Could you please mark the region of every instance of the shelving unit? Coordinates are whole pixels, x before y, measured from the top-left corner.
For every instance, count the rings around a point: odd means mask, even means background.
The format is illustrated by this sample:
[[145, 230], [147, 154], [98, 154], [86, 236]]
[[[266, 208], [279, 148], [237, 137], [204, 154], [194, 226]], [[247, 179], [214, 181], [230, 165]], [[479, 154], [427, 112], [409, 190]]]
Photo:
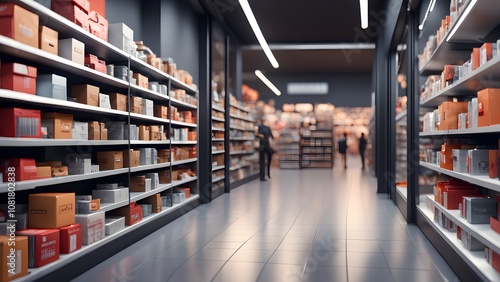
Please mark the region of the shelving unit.
[[333, 128], [329, 128], [327, 129], [303, 129], [300, 138], [300, 149], [301, 159], [300, 168], [332, 168], [334, 155], [333, 148]]
[[225, 130], [226, 124], [226, 113], [224, 109], [225, 105], [225, 95], [218, 94], [215, 85], [213, 85], [212, 94], [212, 110], [211, 114], [212, 122], [212, 164], [211, 181], [212, 197], [214, 198], [223, 194], [226, 190], [227, 183], [226, 180], [226, 153], [228, 150], [226, 147], [226, 134]]
[[279, 153], [280, 169], [300, 169], [301, 160], [300, 145], [300, 136], [299, 129], [293, 128], [287, 128], [280, 134], [279, 145]]

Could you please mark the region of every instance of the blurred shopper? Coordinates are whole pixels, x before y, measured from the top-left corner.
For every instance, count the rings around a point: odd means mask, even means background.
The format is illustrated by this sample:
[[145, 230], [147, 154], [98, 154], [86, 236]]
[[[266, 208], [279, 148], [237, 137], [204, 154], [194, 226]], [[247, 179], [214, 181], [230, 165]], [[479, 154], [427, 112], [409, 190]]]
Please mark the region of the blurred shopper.
[[347, 168], [346, 161], [346, 155], [348, 146], [347, 145], [347, 133], [344, 133], [342, 138], [338, 140], [338, 150], [341, 155], [342, 162], [344, 166], [344, 168]]
[[259, 157], [260, 163], [259, 162], [260, 172], [260, 180], [265, 182], [265, 170], [266, 162], [265, 158], [267, 155], [267, 174], [270, 179], [270, 169], [272, 158], [274, 151], [271, 147], [269, 138], [274, 139], [271, 129], [265, 123], [265, 119], [261, 117], [260, 123], [258, 127], [256, 136], [260, 139]]
[[361, 136], [359, 140], [359, 153], [361, 157], [362, 165], [362, 169], [365, 169], [365, 156], [364, 156], [367, 143], [367, 141], [365, 137], [364, 133], [361, 133]]

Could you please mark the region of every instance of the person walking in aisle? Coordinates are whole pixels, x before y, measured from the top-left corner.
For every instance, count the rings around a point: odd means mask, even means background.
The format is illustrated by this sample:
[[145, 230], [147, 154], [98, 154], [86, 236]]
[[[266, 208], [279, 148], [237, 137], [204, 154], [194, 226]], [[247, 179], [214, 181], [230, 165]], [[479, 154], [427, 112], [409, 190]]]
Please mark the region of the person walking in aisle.
[[345, 170], [347, 168], [346, 161], [347, 145], [347, 133], [344, 133], [342, 138], [338, 140], [338, 148], [339, 152], [341, 155], [342, 162], [344, 166]]
[[364, 133], [361, 133], [361, 136], [359, 140], [359, 153], [361, 157], [362, 165], [362, 169], [365, 169], [365, 159], [364, 155], [367, 143], [367, 141], [364, 135]]
[[267, 154], [267, 174], [270, 179], [270, 169], [272, 157], [275, 151], [271, 148], [269, 138], [274, 139], [271, 128], [264, 124], [266, 119], [261, 118], [256, 134], [260, 141], [259, 155], [260, 179], [261, 181], [265, 181], [265, 157]]

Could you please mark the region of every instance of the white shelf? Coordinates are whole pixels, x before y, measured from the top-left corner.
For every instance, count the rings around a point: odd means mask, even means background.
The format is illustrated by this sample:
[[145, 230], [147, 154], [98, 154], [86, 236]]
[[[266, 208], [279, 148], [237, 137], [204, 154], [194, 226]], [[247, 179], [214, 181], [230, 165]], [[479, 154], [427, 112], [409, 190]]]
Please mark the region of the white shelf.
[[130, 171], [132, 173], [144, 171], [156, 169], [166, 168], [171, 166], [171, 164], [170, 162], [166, 162], [166, 163], [153, 164], [149, 165], [145, 165], [134, 167], [131, 168]]
[[103, 211], [105, 212], [120, 208], [125, 206], [129, 204], [129, 200], [124, 200], [126, 201], [123, 201], [115, 203], [101, 203], [100, 206], [100, 210], [98, 211]]
[[213, 137], [212, 142], [222, 142], [226, 140], [223, 138], [214, 138]]
[[0, 147], [45, 147], [68, 146], [108, 146], [127, 145], [129, 141], [125, 140], [85, 140], [63, 139], [52, 139], [30, 138], [20, 138], [0, 137]]
[[218, 117], [212, 116], [212, 120], [214, 121], [225, 122], [225, 119], [224, 118], [220, 118]]
[[222, 131], [222, 132], [226, 130], [223, 128], [212, 127], [212, 131]]
[[212, 179], [212, 183], [214, 183], [225, 179], [225, 176], [222, 176]]
[[244, 131], [254, 131], [254, 129], [247, 129], [243, 127], [233, 126], [235, 125], [230, 125], [230, 129]]
[[196, 145], [197, 143], [197, 141], [171, 141], [171, 144], [174, 145]]
[[220, 165], [222, 166], [214, 166], [212, 167], [212, 171], [215, 171], [225, 169], [225, 165]]
[[193, 109], [197, 109], [198, 107], [197, 105], [193, 105], [179, 100], [171, 97], [170, 99], [173, 106], [186, 108]]
[[171, 125], [179, 126], [184, 127], [196, 128], [197, 126], [198, 125], [193, 123], [189, 123], [178, 121], [171, 120]]
[[173, 163], [170, 165], [175, 166], [189, 163], [196, 162], [197, 160], [197, 158], [193, 158], [184, 160], [178, 161], [171, 162]]
[[476, 176], [464, 173], [455, 172], [450, 170], [444, 169], [437, 165], [429, 163], [424, 162], [420, 162], [421, 166], [446, 175], [469, 182], [469, 183], [473, 184], [499, 192], [500, 192], [500, 179], [493, 179], [486, 176]]
[[160, 184], [161, 187], [145, 192], [130, 192], [130, 202], [135, 202], [146, 198], [172, 188], [172, 184]]
[[255, 150], [249, 150], [245, 151], [236, 151], [230, 152], [230, 155], [240, 155], [251, 154], [255, 153]]
[[[171, 141], [169, 140], [161, 140], [155, 141], [137, 140], [131, 140], [130, 143], [132, 145], [167, 145], [171, 143]], [[124, 141], [127, 142], [127, 140]]]
[[448, 134], [448, 130], [438, 130], [440, 131], [424, 132], [420, 132], [419, 135], [420, 137], [424, 137], [439, 136], [447, 135]]
[[488, 133], [496, 133], [500, 132], [500, 125], [491, 125], [491, 126], [463, 129], [453, 130], [449, 130], [448, 133], [450, 135], [465, 135], [469, 134]]
[[230, 103], [230, 106], [241, 110], [245, 112], [250, 113], [250, 110], [248, 110], [244, 107], [237, 104]]
[[170, 120], [146, 115], [134, 113], [130, 113], [131, 120], [132, 119], [133, 119], [145, 121], [155, 122], [159, 123], [166, 124], [170, 123]]
[[131, 92], [132, 93], [134, 94], [139, 93], [141, 97], [148, 99], [150, 99], [156, 101], [167, 101], [169, 100], [169, 96], [161, 94], [162, 93], [155, 92], [149, 89], [144, 88], [134, 84], [130, 84]]
[[419, 211], [427, 221], [457, 254], [480, 276], [482, 281], [500, 281], [500, 275], [487, 261], [484, 257], [484, 251], [470, 251], [464, 248], [457, 238], [455, 233], [450, 232], [437, 224], [433, 221], [434, 217], [434, 212], [430, 209], [429, 209], [425, 203], [422, 203], [416, 207]]
[[[122, 168], [124, 169], [110, 170], [87, 174], [73, 175], [59, 177], [55, 177], [36, 180], [20, 181], [15, 183], [16, 191], [35, 189], [35, 188], [40, 187], [68, 183], [82, 181], [84, 180], [95, 179], [115, 175], [123, 174], [128, 172], [130, 170], [127, 168]], [[0, 193], [8, 193], [8, 183], [2, 183], [0, 186]]]
[[231, 114], [230, 117], [233, 118], [242, 120], [250, 122], [255, 122], [253, 118], [243, 117], [233, 114]]
[[252, 164], [246, 164], [242, 165], [239, 165], [230, 167], [230, 171], [234, 171], [242, 168], [248, 167]]
[[174, 88], [186, 90], [187, 93], [195, 94], [199, 92], [194, 88], [182, 82], [176, 78], [172, 76], [170, 76], [171, 82], [171, 84]]
[[230, 141], [255, 141], [255, 138], [241, 137], [232, 137], [231, 136]]
[[403, 110], [402, 112], [397, 115], [395, 119], [396, 121], [397, 122], [405, 118], [406, 118], [407, 114], [407, 110]]
[[214, 106], [212, 106], [212, 110], [214, 110], [220, 112], [225, 113], [225, 110], [222, 108]]
[[153, 214], [145, 218], [139, 222], [131, 226], [127, 226], [122, 230], [112, 235], [107, 236], [101, 240], [87, 246], [83, 246], [81, 249], [69, 254], [61, 255], [59, 260], [39, 268], [29, 268], [29, 274], [16, 280], [16, 282], [25, 281], [34, 281], [41, 278], [50, 273], [78, 259], [87, 255], [114, 240], [130, 232], [141, 228], [149, 222], [172, 213], [186, 205], [199, 200], [199, 195], [193, 193], [190, 198], [179, 204], [174, 204], [172, 207], [164, 208], [162, 212]]
[[[130, 63], [131, 69], [135, 72], [141, 73], [143, 75], [150, 77], [149, 81], [150, 80], [159, 82], [161, 84], [167, 84], [168, 79], [170, 78], [169, 75], [157, 69], [143, 61], [135, 57], [131, 56], [130, 57]], [[164, 83], [161, 82], [166, 82]]]
[[404, 187], [396, 186], [396, 190], [401, 196], [406, 202], [407, 200], [407, 187]]
[[191, 177], [186, 179], [181, 180], [172, 182], [172, 188], [178, 187], [187, 183], [194, 181], [196, 181], [198, 179], [195, 175], [195, 177]]
[[212, 151], [212, 155], [221, 154], [225, 153], [225, 150], [219, 150], [215, 151]]

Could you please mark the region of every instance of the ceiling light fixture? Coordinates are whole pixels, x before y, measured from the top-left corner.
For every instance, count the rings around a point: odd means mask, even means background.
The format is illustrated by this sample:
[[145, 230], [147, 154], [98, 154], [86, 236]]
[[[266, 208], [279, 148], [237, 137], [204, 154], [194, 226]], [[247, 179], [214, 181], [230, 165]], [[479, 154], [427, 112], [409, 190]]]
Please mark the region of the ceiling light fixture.
[[260, 70], [255, 70], [255, 75], [269, 88], [278, 96], [282, 95], [281, 94], [281, 91], [268, 79], [267, 78]]
[[361, 22], [361, 27], [364, 29], [368, 28], [368, 0], [359, 0], [360, 4]]
[[449, 42], [449, 41], [457, 31], [465, 20], [477, 2], [477, 0], [472, 0], [467, 7], [458, 21], [455, 25], [451, 32], [450, 32], [448, 37], [447, 37], [446, 41]]
[[435, 6], [436, 2], [436, 0], [432, 0], [430, 8], [430, 12], [432, 12]]
[[279, 64], [273, 54], [269, 47], [267, 42], [264, 37], [248, 2], [248, 0], [239, 0], [239, 2], [256, 37], [264, 52], [269, 60], [271, 64], [274, 68], [279, 68]]

